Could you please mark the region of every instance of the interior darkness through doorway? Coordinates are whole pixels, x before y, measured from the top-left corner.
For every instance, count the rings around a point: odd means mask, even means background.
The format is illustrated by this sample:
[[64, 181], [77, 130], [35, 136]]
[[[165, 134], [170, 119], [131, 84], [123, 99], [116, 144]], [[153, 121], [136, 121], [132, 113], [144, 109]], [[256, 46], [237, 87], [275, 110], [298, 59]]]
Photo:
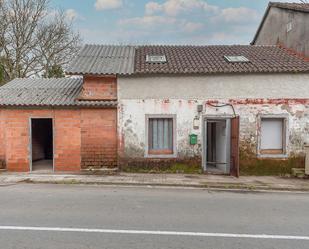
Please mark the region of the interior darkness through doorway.
[[32, 135], [31, 139], [32, 143], [32, 171], [45, 170], [53, 170], [53, 124], [52, 119], [47, 118], [45, 119], [41, 119], [32, 119], [31, 122]]

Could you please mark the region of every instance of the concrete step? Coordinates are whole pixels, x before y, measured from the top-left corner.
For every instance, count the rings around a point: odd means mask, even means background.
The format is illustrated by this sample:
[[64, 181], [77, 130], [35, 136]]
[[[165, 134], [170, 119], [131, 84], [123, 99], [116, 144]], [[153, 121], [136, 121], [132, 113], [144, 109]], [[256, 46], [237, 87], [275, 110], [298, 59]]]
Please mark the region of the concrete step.
[[292, 168], [292, 176], [299, 178], [304, 178], [306, 177], [305, 173], [305, 169], [303, 168]]
[[115, 174], [119, 172], [119, 168], [110, 168], [104, 167], [102, 168], [94, 168], [82, 169], [81, 172], [82, 174], [97, 175], [106, 175]]

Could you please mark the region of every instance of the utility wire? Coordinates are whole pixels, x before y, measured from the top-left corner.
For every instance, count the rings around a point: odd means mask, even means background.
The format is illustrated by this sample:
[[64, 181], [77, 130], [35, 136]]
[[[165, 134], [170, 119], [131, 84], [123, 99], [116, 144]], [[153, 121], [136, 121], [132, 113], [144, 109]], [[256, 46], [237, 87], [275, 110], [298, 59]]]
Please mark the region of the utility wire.
[[217, 108], [219, 108], [229, 106], [232, 108], [234, 116], [235, 118], [237, 116], [235, 110], [234, 106], [231, 104], [226, 104], [216, 105], [209, 103], [207, 103], [207, 105]]

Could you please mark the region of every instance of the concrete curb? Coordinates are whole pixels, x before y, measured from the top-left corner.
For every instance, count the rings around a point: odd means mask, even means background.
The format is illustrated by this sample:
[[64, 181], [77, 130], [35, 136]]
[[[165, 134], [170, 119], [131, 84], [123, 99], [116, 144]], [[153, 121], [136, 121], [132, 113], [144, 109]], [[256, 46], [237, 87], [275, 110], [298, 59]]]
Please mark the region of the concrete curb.
[[216, 184], [212, 183], [198, 184], [184, 184], [162, 183], [140, 182], [119, 182], [115, 181], [111, 182], [97, 181], [82, 181], [74, 179], [56, 180], [39, 180], [29, 178], [18, 181], [15, 184], [25, 183], [30, 184], [50, 184], [87, 185], [117, 186], [139, 187], [160, 187], [183, 188], [192, 188], [210, 190], [223, 191], [260, 192], [309, 192], [309, 188], [289, 187], [282, 187], [259, 185], [238, 184], [224, 183]]
[[272, 177], [244, 177], [238, 178], [227, 176], [201, 175], [177, 174], [144, 174], [122, 173], [115, 175], [92, 175], [70, 174], [52, 174], [6, 173], [0, 173], [0, 186], [7, 186], [21, 183], [44, 184], [60, 184], [83, 185], [126, 186], [154, 187], [179, 188], [194, 188], [210, 190], [221, 190], [248, 191], [254, 192], [261, 191], [280, 191], [309, 192], [309, 180], [304, 180], [292, 178]]

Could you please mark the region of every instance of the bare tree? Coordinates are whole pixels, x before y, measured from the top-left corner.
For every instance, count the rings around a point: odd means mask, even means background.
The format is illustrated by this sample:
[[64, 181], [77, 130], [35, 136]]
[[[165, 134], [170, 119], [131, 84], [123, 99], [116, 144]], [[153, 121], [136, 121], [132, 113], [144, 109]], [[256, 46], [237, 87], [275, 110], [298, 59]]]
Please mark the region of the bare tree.
[[53, 66], [62, 67], [66, 65], [76, 53], [81, 42], [80, 35], [72, 30], [72, 21], [67, 19], [63, 12], [52, 10], [49, 9], [49, 0], [0, 0], [0, 63], [3, 67], [5, 73], [9, 79], [25, 77], [50, 75], [47, 73]]

